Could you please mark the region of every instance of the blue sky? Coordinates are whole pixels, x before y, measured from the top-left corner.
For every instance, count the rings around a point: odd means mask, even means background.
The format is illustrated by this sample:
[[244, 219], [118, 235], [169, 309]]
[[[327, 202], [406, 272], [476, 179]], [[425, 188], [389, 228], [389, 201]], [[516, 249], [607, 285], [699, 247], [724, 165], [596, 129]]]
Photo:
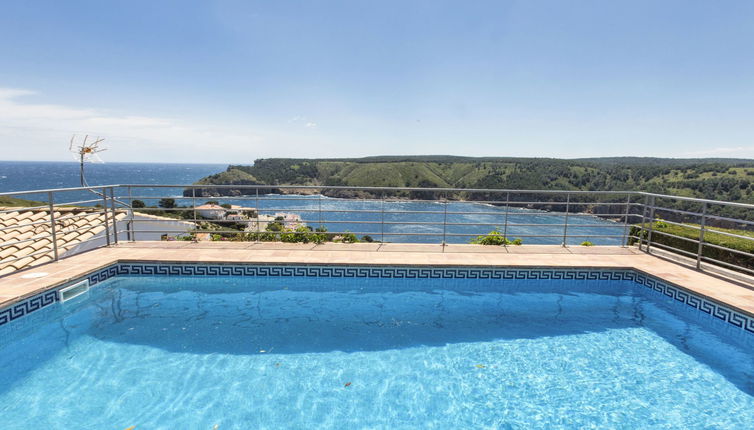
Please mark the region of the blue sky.
[[273, 2], [267, 1], [39, 1], [5, 0], [0, 7], [0, 159], [68, 160], [67, 143], [73, 133], [106, 137], [105, 161], [248, 162], [260, 157], [346, 157], [385, 154], [445, 154], [483, 156], [587, 157], [591, 156], [754, 157], [754, 2], [750, 1], [414, 1]]

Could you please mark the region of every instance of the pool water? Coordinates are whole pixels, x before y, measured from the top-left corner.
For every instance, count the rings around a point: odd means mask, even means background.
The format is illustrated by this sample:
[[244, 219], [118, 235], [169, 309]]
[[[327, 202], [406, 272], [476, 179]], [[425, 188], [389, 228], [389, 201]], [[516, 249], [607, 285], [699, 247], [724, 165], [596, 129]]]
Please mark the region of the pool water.
[[754, 353], [749, 344], [725, 336], [725, 332], [654, 298], [629, 281], [614, 281], [608, 289], [588, 281], [529, 281], [513, 284], [497, 280], [267, 277], [175, 277], [119, 276], [97, 285], [83, 298], [45, 308], [15, 324], [0, 326], [0, 415], [3, 429], [62, 428], [91, 429], [288, 429], [433, 428], [437, 429], [626, 428], [754, 428]]

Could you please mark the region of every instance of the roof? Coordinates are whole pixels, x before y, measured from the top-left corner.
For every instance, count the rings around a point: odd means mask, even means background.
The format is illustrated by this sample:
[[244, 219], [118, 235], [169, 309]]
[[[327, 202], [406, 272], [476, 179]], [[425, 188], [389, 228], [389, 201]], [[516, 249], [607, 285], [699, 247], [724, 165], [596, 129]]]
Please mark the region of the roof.
[[180, 219], [162, 216], [155, 215], [141, 212], [134, 211], [133, 213], [136, 218], [141, 218], [159, 220], [167, 220], [193, 228], [197, 225], [193, 222]]
[[219, 210], [225, 210], [225, 208], [219, 205], [209, 204], [203, 204], [205, 205], [196, 206], [195, 209], [200, 210], [206, 209]]
[[[18, 207], [0, 207], [0, 276], [54, 260], [49, 210]], [[99, 208], [61, 207], [55, 209], [56, 240], [59, 256], [84, 242], [93, 238], [104, 231], [105, 216]], [[126, 219], [126, 212], [117, 212], [115, 216], [118, 221]], [[112, 223], [112, 214], [108, 212], [108, 221]]]

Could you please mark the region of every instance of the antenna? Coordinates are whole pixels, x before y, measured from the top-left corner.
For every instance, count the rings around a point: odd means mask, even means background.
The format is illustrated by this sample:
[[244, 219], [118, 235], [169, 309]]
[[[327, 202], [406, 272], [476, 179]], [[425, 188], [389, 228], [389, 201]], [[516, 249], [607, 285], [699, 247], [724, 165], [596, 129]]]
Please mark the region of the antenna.
[[84, 163], [88, 162], [105, 163], [99, 156], [98, 153], [105, 151], [106, 149], [99, 146], [106, 139], [98, 137], [89, 143], [89, 135], [85, 135], [80, 144], [76, 144], [76, 136], [75, 134], [70, 138], [69, 150], [74, 156], [75, 160], [80, 162], [80, 181], [82, 187], [88, 187], [88, 183], [86, 181], [84, 171]]

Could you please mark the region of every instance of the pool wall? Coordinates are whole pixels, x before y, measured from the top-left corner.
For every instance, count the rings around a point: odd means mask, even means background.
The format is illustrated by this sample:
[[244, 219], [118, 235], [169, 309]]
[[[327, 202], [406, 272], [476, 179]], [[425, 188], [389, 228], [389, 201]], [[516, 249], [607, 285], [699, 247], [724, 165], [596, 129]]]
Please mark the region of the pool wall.
[[5, 325], [58, 302], [58, 290], [85, 279], [89, 279], [90, 287], [117, 275], [172, 276], [209, 276], [363, 278], [442, 279], [496, 279], [510, 281], [543, 280], [564, 280], [605, 281], [605, 286], [614, 281], [630, 281], [645, 287], [645, 292], [675, 304], [683, 304], [685, 309], [698, 311], [701, 316], [710, 316], [748, 335], [754, 335], [754, 316], [715, 301], [634, 269], [558, 268], [534, 267], [530, 268], [490, 267], [461, 267], [393, 266], [313, 265], [249, 264], [198, 264], [138, 263], [121, 262], [106, 267], [11, 305], [0, 310], [0, 326]]

